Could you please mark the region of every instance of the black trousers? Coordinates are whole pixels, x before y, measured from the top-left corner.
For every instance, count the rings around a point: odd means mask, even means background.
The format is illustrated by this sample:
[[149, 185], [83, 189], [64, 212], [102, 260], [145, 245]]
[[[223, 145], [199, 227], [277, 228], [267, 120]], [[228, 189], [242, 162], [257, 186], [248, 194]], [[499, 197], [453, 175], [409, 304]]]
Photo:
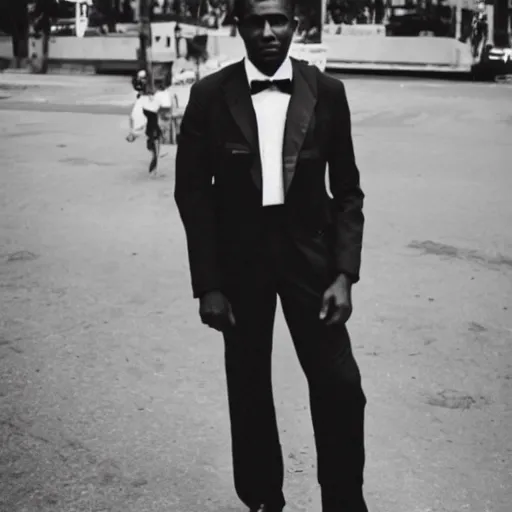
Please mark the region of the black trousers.
[[159, 139], [162, 135], [158, 119], [158, 112], [154, 112], [143, 109], [143, 112], [147, 120], [146, 128], [145, 132], [147, 139], [147, 150], [154, 150], [154, 142]]
[[226, 369], [231, 426], [235, 489], [240, 499], [250, 508], [265, 503], [284, 506], [283, 485], [283, 460], [276, 419], [271, 380], [271, 359], [276, 302], [279, 295], [287, 324], [301, 365], [307, 379], [317, 454], [318, 479], [322, 494], [323, 512], [367, 512], [362, 490], [365, 455], [364, 446], [364, 412], [366, 401], [361, 385], [360, 373], [352, 352], [349, 336], [345, 326], [325, 326], [319, 319], [322, 295], [334, 278], [320, 250], [316, 252], [313, 239], [302, 247], [291, 236], [284, 220], [282, 207], [265, 207], [261, 242], [252, 256], [245, 259], [228, 281], [227, 292], [236, 320], [236, 327], [224, 333]]

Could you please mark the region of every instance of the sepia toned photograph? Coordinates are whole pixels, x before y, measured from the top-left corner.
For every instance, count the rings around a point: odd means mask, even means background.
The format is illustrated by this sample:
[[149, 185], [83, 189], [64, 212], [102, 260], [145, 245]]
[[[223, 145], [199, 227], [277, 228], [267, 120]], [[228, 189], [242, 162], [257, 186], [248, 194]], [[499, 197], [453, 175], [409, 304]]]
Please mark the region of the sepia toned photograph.
[[0, 0], [0, 512], [512, 512], [512, 0]]

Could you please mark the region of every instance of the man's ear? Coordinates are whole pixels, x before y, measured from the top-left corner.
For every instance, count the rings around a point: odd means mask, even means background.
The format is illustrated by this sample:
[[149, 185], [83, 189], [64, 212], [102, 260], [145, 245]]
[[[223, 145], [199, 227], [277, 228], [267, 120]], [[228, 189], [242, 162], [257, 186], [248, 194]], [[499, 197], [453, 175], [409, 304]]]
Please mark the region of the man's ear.
[[234, 25], [236, 28], [238, 32], [238, 34], [241, 34], [243, 30], [242, 22], [240, 18], [236, 16], [232, 19], [234, 19]]

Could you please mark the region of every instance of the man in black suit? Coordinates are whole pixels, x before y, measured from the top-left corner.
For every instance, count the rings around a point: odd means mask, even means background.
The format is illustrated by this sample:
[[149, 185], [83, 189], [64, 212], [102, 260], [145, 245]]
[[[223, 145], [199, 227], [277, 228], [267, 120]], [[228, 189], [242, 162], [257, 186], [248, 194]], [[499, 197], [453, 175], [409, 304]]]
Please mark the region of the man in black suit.
[[[359, 280], [363, 225], [363, 197], [352, 143], [350, 113], [343, 84], [306, 64], [287, 57], [296, 24], [293, 0], [234, 0], [237, 23], [248, 57], [194, 84], [182, 123], [177, 155], [175, 197], [186, 232], [193, 293], [199, 299], [202, 322], [223, 333], [231, 426], [235, 487], [239, 498], [253, 511], [279, 512], [284, 508], [283, 463], [271, 386], [271, 354], [276, 300], [279, 296], [295, 348], [309, 385], [311, 410], [318, 458], [318, 478], [321, 488], [323, 512], [367, 512], [363, 492], [364, 444], [363, 433], [365, 397], [345, 324], [351, 313], [351, 285]], [[325, 174], [328, 163], [331, 197], [326, 190]]]

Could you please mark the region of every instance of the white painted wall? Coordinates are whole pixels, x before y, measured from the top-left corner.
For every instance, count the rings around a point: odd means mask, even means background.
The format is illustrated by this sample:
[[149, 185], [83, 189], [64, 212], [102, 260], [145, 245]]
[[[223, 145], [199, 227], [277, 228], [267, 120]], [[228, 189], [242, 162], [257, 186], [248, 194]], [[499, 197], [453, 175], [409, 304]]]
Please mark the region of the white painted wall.
[[[363, 63], [368, 64], [372, 63], [402, 65], [461, 66], [470, 67], [472, 61], [469, 46], [451, 38], [399, 37], [400, 38], [358, 36], [342, 37], [324, 34], [324, 44], [327, 48], [327, 62]], [[51, 59], [71, 61], [75, 60], [86, 61], [104, 60], [133, 61], [137, 59], [138, 38], [131, 36], [119, 36], [115, 37], [87, 37], [83, 38], [65, 37], [55, 37], [50, 40], [49, 54]], [[241, 58], [244, 54], [243, 42], [240, 37], [225, 36], [209, 36], [209, 51], [211, 55], [231, 60]], [[174, 32], [168, 36], [168, 30], [156, 33], [162, 37], [154, 44], [153, 51], [157, 60], [171, 60], [175, 58]], [[0, 57], [12, 59], [12, 46], [9, 38], [0, 38]], [[171, 37], [169, 48], [166, 37]]]

